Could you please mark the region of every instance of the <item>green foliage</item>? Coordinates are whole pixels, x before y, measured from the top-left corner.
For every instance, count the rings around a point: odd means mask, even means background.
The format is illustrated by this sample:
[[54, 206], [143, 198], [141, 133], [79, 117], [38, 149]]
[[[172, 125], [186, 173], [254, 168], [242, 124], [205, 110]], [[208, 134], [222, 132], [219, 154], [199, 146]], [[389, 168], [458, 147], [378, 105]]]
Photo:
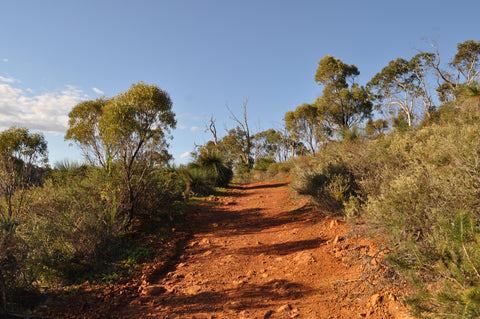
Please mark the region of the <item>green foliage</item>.
[[255, 170], [262, 171], [264, 172], [268, 170], [269, 166], [274, 163], [275, 163], [274, 159], [270, 157], [265, 157], [267, 158], [258, 158], [255, 163], [254, 168]]
[[129, 90], [110, 99], [100, 99], [80, 103], [69, 113], [69, 128], [64, 138], [75, 141], [84, 150], [88, 160], [94, 164], [100, 164], [108, 173], [113, 169], [117, 169], [123, 181], [118, 199], [121, 203], [121, 213], [128, 214], [129, 220], [133, 219], [136, 212], [136, 206], [141, 199], [141, 195], [145, 185], [145, 180], [155, 167], [166, 165], [171, 157], [167, 152], [166, 133], [176, 125], [175, 115], [172, 110], [172, 104], [168, 93], [155, 86], [140, 82], [131, 86]]
[[68, 180], [64, 179], [64, 172], [54, 173], [51, 178], [45, 182], [44, 186], [31, 190], [32, 200], [27, 207], [23, 225], [19, 228], [25, 241], [31, 247], [30, 264], [39, 266], [32, 268], [32, 275], [41, 281], [58, 280], [65, 280], [70, 283], [82, 278], [89, 271], [92, 265], [105, 258], [110, 250], [118, 244], [120, 236], [124, 232], [127, 220], [119, 212], [119, 206], [120, 180], [113, 181], [101, 169], [91, 168], [85, 174], [71, 175]]
[[21, 226], [20, 215], [25, 207], [27, 197], [25, 193], [29, 187], [41, 183], [41, 177], [37, 173], [42, 170], [35, 165], [45, 164], [47, 157], [47, 145], [42, 134], [29, 133], [28, 129], [13, 127], [0, 133], [0, 294], [1, 312], [5, 312], [7, 308], [7, 296], [14, 287], [25, 285], [26, 281], [21, 276], [25, 270], [23, 263], [28, 250], [17, 230]]
[[252, 164], [248, 164], [241, 162], [239, 162], [235, 164], [234, 173], [235, 180], [236, 182], [245, 183], [251, 181], [252, 177]]
[[375, 92], [375, 99], [381, 104], [376, 107], [380, 108], [389, 106], [394, 113], [400, 112], [406, 119], [408, 126], [412, 126], [417, 115], [419, 105], [424, 103], [424, 108], [428, 114], [432, 106], [432, 101], [425, 84], [426, 71], [426, 67], [434, 58], [431, 53], [420, 53], [412, 58], [410, 61], [400, 58], [390, 61], [388, 65], [383, 68], [381, 72], [377, 73], [367, 85], [368, 89]]
[[360, 73], [355, 65], [348, 65], [337, 59], [328, 55], [320, 60], [315, 77], [315, 81], [324, 86], [323, 95], [316, 100], [314, 104], [325, 119], [327, 123], [332, 130], [337, 131], [347, 128], [351, 128], [353, 125], [358, 124], [364, 120], [370, 118], [373, 108], [373, 104], [370, 100], [370, 96], [366, 89], [355, 82], [355, 77], [359, 75]]
[[479, 290], [480, 282], [480, 231], [478, 221], [480, 217], [480, 168], [477, 161], [480, 148], [479, 108], [463, 105], [447, 105], [439, 108], [433, 124], [427, 125], [418, 130], [396, 131], [373, 140], [360, 139], [355, 143], [331, 143], [315, 157], [298, 160], [294, 172], [296, 189], [301, 193], [311, 195], [317, 204], [343, 208], [340, 212], [345, 216], [365, 223], [374, 230], [383, 234], [392, 250], [387, 259], [397, 271], [410, 279], [417, 292], [407, 298], [418, 315], [435, 318], [441, 316], [475, 318], [479, 316], [480, 306]]
[[478, 79], [480, 63], [479, 59], [480, 55], [480, 41], [468, 40], [464, 42], [457, 45], [457, 52], [451, 64], [454, 67], [458, 70], [461, 75], [465, 78], [467, 87], [474, 84], [475, 79], [479, 80]]
[[410, 129], [411, 127], [407, 118], [404, 114], [400, 114], [396, 116], [395, 116], [392, 121], [393, 122], [392, 125], [395, 130], [402, 132], [404, 132]]
[[253, 141], [255, 157], [256, 161], [258, 161], [258, 158], [268, 158], [266, 157], [281, 159], [280, 154], [283, 148], [284, 150], [286, 145], [283, 145], [283, 137], [281, 132], [273, 129], [270, 129], [256, 133], [253, 137]]
[[329, 210], [332, 214], [340, 212], [344, 202], [348, 201], [350, 197], [355, 195], [357, 187], [353, 174], [348, 169], [343, 162], [337, 163], [330, 163], [326, 166], [320, 165], [314, 168], [310, 171], [304, 171], [299, 174], [295, 182], [292, 186], [300, 195], [310, 195], [316, 204], [322, 208]]
[[354, 142], [358, 140], [361, 136], [360, 129], [357, 127], [359, 126], [354, 126], [350, 128], [345, 128], [341, 131], [343, 141]]
[[235, 163], [239, 161], [244, 163], [248, 163], [252, 162], [251, 153], [252, 139], [246, 131], [241, 128], [242, 127], [237, 126], [236, 128], [229, 130], [227, 135], [223, 137], [222, 142], [221, 140], [220, 148], [224, 153], [231, 163]]
[[479, 61], [480, 53], [480, 41], [468, 40], [457, 45], [457, 53], [448, 65], [448, 69], [443, 68], [440, 64], [438, 49], [432, 60], [428, 61], [429, 67], [433, 68], [436, 74], [441, 81], [436, 89], [441, 102], [447, 102], [456, 101], [458, 97], [462, 97], [462, 92], [466, 87], [470, 87], [477, 84], [480, 80], [480, 65]]
[[324, 116], [316, 106], [304, 103], [296, 108], [294, 112], [290, 111], [285, 114], [284, 119], [287, 131], [291, 133], [293, 139], [304, 142], [309, 147], [309, 151], [313, 154], [315, 154], [321, 144], [326, 142], [331, 134], [331, 129], [326, 124], [326, 120]]
[[186, 187], [184, 178], [182, 174], [178, 169], [168, 168], [161, 168], [156, 170], [149, 175], [144, 184], [142, 195], [139, 199], [139, 204], [137, 207], [144, 216], [155, 216], [159, 217], [167, 215], [170, 216], [173, 206], [184, 200], [184, 192]]
[[214, 187], [223, 187], [228, 186], [233, 176], [233, 171], [226, 163], [223, 157], [218, 153], [203, 153], [198, 156], [197, 161], [188, 164], [183, 173], [186, 181], [186, 192], [187, 194], [191, 192], [199, 194], [207, 194], [212, 193]]
[[385, 120], [380, 118], [374, 121], [371, 118], [366, 124], [365, 129], [365, 133], [368, 135], [373, 137], [378, 136], [384, 133], [388, 128], [388, 122]]

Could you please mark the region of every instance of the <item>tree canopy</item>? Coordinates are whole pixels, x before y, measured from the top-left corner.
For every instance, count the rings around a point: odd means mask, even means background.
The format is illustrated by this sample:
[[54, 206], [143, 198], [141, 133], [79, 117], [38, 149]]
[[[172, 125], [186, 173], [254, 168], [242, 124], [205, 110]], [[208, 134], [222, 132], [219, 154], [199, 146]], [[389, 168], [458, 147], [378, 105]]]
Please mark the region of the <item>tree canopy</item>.
[[355, 65], [349, 65], [332, 56], [328, 55], [319, 61], [317, 71], [314, 80], [323, 86], [323, 95], [316, 100], [314, 104], [325, 118], [329, 126], [332, 130], [339, 131], [344, 129], [348, 129], [366, 119], [371, 117], [373, 106], [366, 89], [355, 82], [355, 77], [359, 75], [360, 73]]
[[416, 115], [416, 109], [423, 103], [427, 114], [432, 107], [432, 100], [426, 87], [425, 78], [425, 67], [432, 58], [429, 54], [421, 53], [408, 60], [401, 58], [393, 60], [378, 73], [377, 73], [367, 85], [368, 88], [376, 93], [375, 99], [384, 105], [389, 106], [398, 107], [406, 118], [409, 126], [412, 126]]
[[166, 150], [167, 146], [166, 135], [176, 124], [175, 115], [172, 109], [172, 103], [168, 93], [162, 90], [155, 85], [150, 85], [140, 82], [131, 86], [129, 90], [110, 99], [100, 99], [80, 103], [69, 113], [69, 128], [65, 137], [78, 143], [86, 153], [87, 158], [101, 164], [109, 171], [113, 164], [119, 167], [122, 174], [127, 191], [125, 203], [126, 209], [133, 215], [133, 206], [139, 189], [138, 187], [149, 168], [164, 164], [170, 157]]
[[325, 121], [324, 114], [320, 112], [319, 108], [310, 104], [305, 103], [297, 107], [295, 111], [290, 111], [286, 113], [284, 119], [287, 131], [289, 131], [294, 139], [305, 143], [309, 147], [309, 151], [313, 154], [317, 152], [319, 145], [327, 140], [331, 133], [331, 130], [326, 126]]

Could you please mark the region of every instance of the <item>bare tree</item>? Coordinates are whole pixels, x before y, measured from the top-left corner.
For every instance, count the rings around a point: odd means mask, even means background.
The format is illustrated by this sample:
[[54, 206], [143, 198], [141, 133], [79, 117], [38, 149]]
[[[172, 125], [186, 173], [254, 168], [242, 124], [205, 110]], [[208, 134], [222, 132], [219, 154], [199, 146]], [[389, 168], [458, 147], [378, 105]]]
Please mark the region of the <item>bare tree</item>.
[[227, 102], [226, 106], [230, 113], [230, 117], [237, 125], [237, 131], [242, 132], [243, 138], [241, 145], [242, 154], [241, 155], [242, 162], [246, 164], [250, 164], [250, 159], [252, 144], [252, 139], [249, 128], [247, 116], [247, 111], [248, 97], [243, 102], [242, 106], [243, 110], [243, 117], [241, 121], [230, 108]]
[[208, 124], [205, 125], [206, 127], [205, 131], [209, 131], [212, 135], [213, 139], [213, 142], [215, 146], [218, 146], [218, 138], [217, 136], [216, 121], [213, 117], [213, 116], [214, 115], [210, 116]]

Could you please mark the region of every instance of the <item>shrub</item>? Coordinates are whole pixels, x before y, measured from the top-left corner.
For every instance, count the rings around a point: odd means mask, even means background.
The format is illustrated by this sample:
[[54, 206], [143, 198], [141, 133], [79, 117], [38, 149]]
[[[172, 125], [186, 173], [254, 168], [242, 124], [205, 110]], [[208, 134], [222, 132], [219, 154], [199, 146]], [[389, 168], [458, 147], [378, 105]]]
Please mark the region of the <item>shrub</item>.
[[167, 217], [170, 220], [164, 222], [169, 222], [173, 219], [172, 212], [172, 208], [175, 204], [184, 200], [184, 194], [186, 187], [184, 175], [179, 170], [171, 168], [162, 168], [156, 170], [145, 179], [144, 185], [142, 188], [142, 194], [138, 200], [139, 202], [137, 206], [139, 216], [158, 219]]
[[328, 209], [332, 212], [339, 213], [341, 208], [343, 207], [343, 203], [348, 200], [350, 196], [355, 195], [357, 187], [353, 175], [343, 163], [329, 163], [324, 167], [310, 171], [306, 171], [300, 174], [295, 182], [292, 186], [300, 195], [310, 195], [316, 204], [321, 207]]
[[254, 168], [255, 170], [259, 171], [266, 172], [270, 166], [274, 163], [275, 163], [274, 159], [270, 157], [265, 157], [267, 158], [258, 158], [255, 163]]
[[235, 179], [237, 182], [244, 183], [249, 182], [252, 178], [252, 165], [241, 162], [239, 162], [235, 164]]
[[90, 270], [93, 264], [106, 258], [109, 253], [118, 244], [127, 224], [126, 216], [120, 212], [118, 197], [119, 189], [119, 181], [108, 177], [101, 169], [89, 168], [86, 174], [73, 175], [67, 180], [63, 178], [65, 172], [61, 172], [45, 182], [44, 186], [30, 190], [32, 200], [26, 208], [22, 217], [22, 223], [19, 228], [21, 235], [30, 248], [29, 261], [31, 265], [39, 265], [32, 267], [32, 275], [39, 280], [64, 280], [72, 282], [82, 279], [82, 275]]
[[232, 179], [233, 175], [233, 171], [226, 163], [223, 157], [217, 153], [201, 153], [196, 161], [191, 163], [183, 170], [183, 173], [186, 183], [187, 194], [191, 191], [198, 194], [207, 194], [211, 193], [214, 187], [224, 187], [228, 185]]
[[480, 167], [479, 163], [480, 145], [480, 109], [477, 101], [470, 98], [461, 105], [449, 104], [442, 106], [432, 114], [432, 119], [417, 130], [397, 128], [394, 132], [379, 137], [375, 140], [359, 140], [355, 143], [332, 142], [315, 157], [297, 159], [294, 170], [295, 188], [302, 193], [312, 195], [316, 203], [320, 205], [327, 203], [341, 209], [341, 214], [367, 224], [373, 230], [383, 235], [392, 252], [387, 258], [393, 267], [411, 281], [416, 291], [407, 298], [418, 316], [436, 318], [440, 316], [476, 318], [480, 316], [480, 231]]

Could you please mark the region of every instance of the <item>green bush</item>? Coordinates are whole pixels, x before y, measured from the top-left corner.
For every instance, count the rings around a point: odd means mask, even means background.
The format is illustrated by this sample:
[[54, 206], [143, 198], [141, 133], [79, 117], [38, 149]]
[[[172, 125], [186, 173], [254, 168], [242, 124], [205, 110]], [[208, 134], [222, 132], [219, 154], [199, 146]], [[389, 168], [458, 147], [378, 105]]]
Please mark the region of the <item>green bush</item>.
[[137, 210], [138, 210], [137, 214], [140, 216], [158, 219], [167, 217], [168, 219], [172, 219], [172, 208], [176, 203], [184, 201], [184, 194], [186, 187], [184, 175], [179, 170], [172, 168], [159, 168], [151, 173], [145, 180], [141, 189], [142, 194], [138, 197]]
[[206, 195], [213, 193], [215, 187], [223, 187], [228, 186], [233, 176], [233, 171], [222, 156], [218, 153], [203, 153], [198, 156], [196, 161], [189, 164], [181, 169], [185, 184], [185, 192], [187, 195], [191, 193]]
[[250, 164], [245, 163], [241, 162], [237, 162], [235, 165], [235, 170], [234, 168], [235, 176], [235, 181], [241, 183], [246, 183], [251, 181], [252, 179], [252, 165]]
[[344, 163], [329, 163], [324, 167], [318, 168], [311, 171], [305, 171], [300, 174], [292, 186], [300, 195], [310, 195], [316, 204], [321, 207], [329, 210], [335, 213], [339, 213], [345, 201], [348, 201], [351, 196], [355, 195], [357, 187], [353, 174], [348, 169]]
[[332, 142], [315, 157], [301, 158], [296, 161], [294, 171], [294, 188], [301, 193], [311, 195], [316, 203], [340, 208], [340, 214], [366, 224], [373, 230], [383, 235], [392, 252], [387, 259], [396, 270], [410, 280], [416, 291], [407, 298], [416, 315], [435, 318], [442, 316], [449, 317], [476, 318], [480, 316], [480, 196], [480, 125], [480, 110], [477, 100], [469, 99], [469, 103], [444, 105], [433, 113], [431, 121], [423, 123], [421, 128], [404, 130], [398, 128], [392, 133], [380, 136], [374, 140], [358, 140], [354, 143]]
[[126, 215], [122, 214], [119, 205], [120, 181], [107, 176], [101, 169], [91, 168], [85, 174], [71, 175], [69, 179], [64, 179], [66, 172], [60, 172], [45, 182], [43, 187], [38, 187], [30, 190], [31, 201], [25, 209], [19, 229], [20, 234], [30, 248], [29, 261], [31, 265], [38, 265], [32, 267], [32, 276], [41, 281], [57, 280], [71, 282], [78, 281], [85, 273], [90, 271], [93, 264], [106, 258], [109, 252], [118, 244], [127, 224]]
[[275, 163], [274, 159], [270, 157], [265, 157], [267, 158], [258, 158], [255, 163], [254, 168], [255, 170], [259, 171], [266, 172], [271, 165]]

